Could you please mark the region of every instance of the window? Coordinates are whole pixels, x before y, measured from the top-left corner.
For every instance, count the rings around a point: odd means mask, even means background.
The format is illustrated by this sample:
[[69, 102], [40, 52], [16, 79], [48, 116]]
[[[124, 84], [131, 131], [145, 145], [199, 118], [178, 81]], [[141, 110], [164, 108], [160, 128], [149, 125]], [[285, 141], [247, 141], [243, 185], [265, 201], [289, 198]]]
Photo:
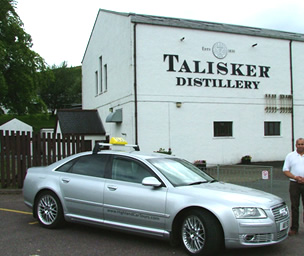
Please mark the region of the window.
[[232, 137], [233, 133], [232, 132], [232, 122], [214, 122], [214, 137]]
[[131, 182], [139, 183], [143, 182], [142, 181], [145, 177], [154, 176], [148, 169], [147, 167], [140, 163], [126, 158], [115, 158], [113, 159], [112, 170], [112, 179]]
[[214, 180], [209, 175], [203, 172], [190, 163], [185, 160], [180, 159], [160, 158], [154, 158], [147, 160], [152, 164], [175, 186], [182, 186], [198, 182], [208, 182]]
[[95, 71], [95, 83], [96, 95], [98, 95], [98, 73], [99, 72]]
[[102, 56], [100, 56], [99, 59], [100, 69], [99, 67], [100, 73], [100, 88], [99, 93], [102, 93], [103, 91], [103, 71], [102, 69], [103, 65]]
[[57, 169], [56, 171], [63, 172], [71, 173], [90, 176], [99, 177], [104, 177], [105, 169], [108, 160], [108, 156], [104, 155], [92, 154], [93, 155], [83, 156], [68, 162]]
[[105, 64], [104, 67], [104, 88], [105, 86], [104, 90], [107, 91], [108, 87], [107, 89], [108, 85], [108, 83], [107, 79], [108, 81], [107, 72], [107, 64]]
[[76, 159], [72, 160], [68, 162], [56, 169], [56, 171], [61, 172], [68, 172], [69, 170], [77, 160], [78, 159], [74, 160]]
[[270, 122], [266, 121], [265, 123], [264, 121], [264, 136], [280, 136], [280, 122]]

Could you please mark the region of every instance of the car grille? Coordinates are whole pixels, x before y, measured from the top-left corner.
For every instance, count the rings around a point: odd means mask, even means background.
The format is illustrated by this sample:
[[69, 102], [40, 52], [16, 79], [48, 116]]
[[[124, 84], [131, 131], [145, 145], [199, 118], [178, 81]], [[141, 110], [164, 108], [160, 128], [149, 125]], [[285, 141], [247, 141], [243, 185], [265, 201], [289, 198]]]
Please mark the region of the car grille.
[[255, 239], [251, 242], [256, 243], [261, 243], [270, 242], [274, 239], [273, 238], [272, 234], [256, 234], [255, 237]]
[[[279, 230], [280, 228], [280, 223], [282, 223], [284, 221], [289, 221], [289, 213], [288, 208], [285, 203], [280, 205], [276, 206], [273, 209], [272, 207], [272, 212], [274, 216], [275, 221], [277, 225], [277, 229]], [[287, 229], [280, 231], [277, 232], [276, 240], [279, 240], [287, 236], [288, 234], [288, 227]]]
[[288, 230], [288, 229], [281, 231], [277, 233], [277, 240], [279, 240], [287, 236], [288, 232], [287, 234]]
[[282, 205], [277, 206], [273, 208], [272, 209], [273, 214], [276, 222], [279, 222], [287, 219], [289, 216], [288, 208], [287, 208], [286, 204], [282, 204]]

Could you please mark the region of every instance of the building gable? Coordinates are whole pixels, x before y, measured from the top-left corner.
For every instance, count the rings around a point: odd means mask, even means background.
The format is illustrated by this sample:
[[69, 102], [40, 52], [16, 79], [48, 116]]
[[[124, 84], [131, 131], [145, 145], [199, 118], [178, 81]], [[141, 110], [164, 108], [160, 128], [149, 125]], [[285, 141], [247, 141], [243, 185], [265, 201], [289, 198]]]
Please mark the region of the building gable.
[[9, 121], [5, 123], [0, 126], [0, 130], [7, 131], [12, 131], [27, 132], [31, 132], [33, 131], [33, 127], [15, 118], [14, 118]]

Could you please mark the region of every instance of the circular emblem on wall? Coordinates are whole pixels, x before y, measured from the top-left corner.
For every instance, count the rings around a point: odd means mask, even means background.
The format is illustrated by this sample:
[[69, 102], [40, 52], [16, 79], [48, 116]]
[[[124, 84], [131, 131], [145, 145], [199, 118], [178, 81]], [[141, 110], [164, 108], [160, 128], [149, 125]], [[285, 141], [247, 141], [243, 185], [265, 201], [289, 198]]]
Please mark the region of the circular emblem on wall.
[[227, 56], [227, 52], [228, 52], [227, 48], [225, 44], [220, 42], [218, 42], [214, 44], [212, 50], [213, 53], [216, 58], [221, 59], [225, 58]]

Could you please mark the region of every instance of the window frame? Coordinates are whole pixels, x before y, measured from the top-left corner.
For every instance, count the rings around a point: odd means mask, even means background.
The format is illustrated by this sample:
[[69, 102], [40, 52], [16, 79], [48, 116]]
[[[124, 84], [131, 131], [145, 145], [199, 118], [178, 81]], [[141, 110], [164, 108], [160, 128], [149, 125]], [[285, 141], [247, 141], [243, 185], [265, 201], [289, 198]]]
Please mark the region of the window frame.
[[[233, 137], [233, 122], [231, 121], [214, 121], [213, 124], [213, 137], [215, 138], [232, 137]], [[219, 125], [229, 125], [229, 127], [224, 127], [221, 129], [217, 126]]]
[[281, 136], [281, 121], [264, 121], [264, 136], [266, 137]]
[[[110, 159], [110, 156], [106, 154], [90, 154], [88, 155], [83, 155], [66, 162], [60, 166], [55, 169], [56, 173], [57, 172], [67, 173], [75, 175], [83, 175], [89, 177], [101, 178], [105, 178], [107, 171]], [[85, 158], [96, 158], [94, 157], [103, 158], [104, 164], [104, 170], [101, 170], [101, 174], [99, 175], [92, 175], [92, 173], [86, 172], [88, 173], [84, 172], [85, 173], [74, 172], [73, 169], [77, 163]], [[68, 166], [68, 168], [67, 169], [63, 168], [65, 167]]]
[[99, 66], [100, 64], [99, 70], [100, 74], [99, 77], [100, 75], [99, 90], [99, 94], [103, 93], [103, 58], [101, 55], [99, 58]]
[[99, 80], [98, 77], [98, 71], [95, 71], [95, 95], [97, 96], [99, 94], [99, 90], [98, 81]]
[[107, 92], [108, 88], [108, 65], [106, 64], [104, 64], [104, 92]]
[[129, 161], [131, 165], [134, 163], [140, 166], [146, 170], [150, 175], [146, 177], [153, 177], [157, 178], [163, 185], [163, 183], [158, 177], [154, 171], [148, 166], [142, 162], [136, 159], [128, 157], [118, 155], [114, 155], [111, 162], [111, 168], [110, 166], [111, 172], [108, 178], [113, 180], [118, 181], [127, 182], [136, 184], [140, 184], [142, 183], [137, 181], [139, 180], [133, 180], [135, 181], [129, 180], [117, 179], [113, 178], [113, 170], [114, 162], [117, 160]]

